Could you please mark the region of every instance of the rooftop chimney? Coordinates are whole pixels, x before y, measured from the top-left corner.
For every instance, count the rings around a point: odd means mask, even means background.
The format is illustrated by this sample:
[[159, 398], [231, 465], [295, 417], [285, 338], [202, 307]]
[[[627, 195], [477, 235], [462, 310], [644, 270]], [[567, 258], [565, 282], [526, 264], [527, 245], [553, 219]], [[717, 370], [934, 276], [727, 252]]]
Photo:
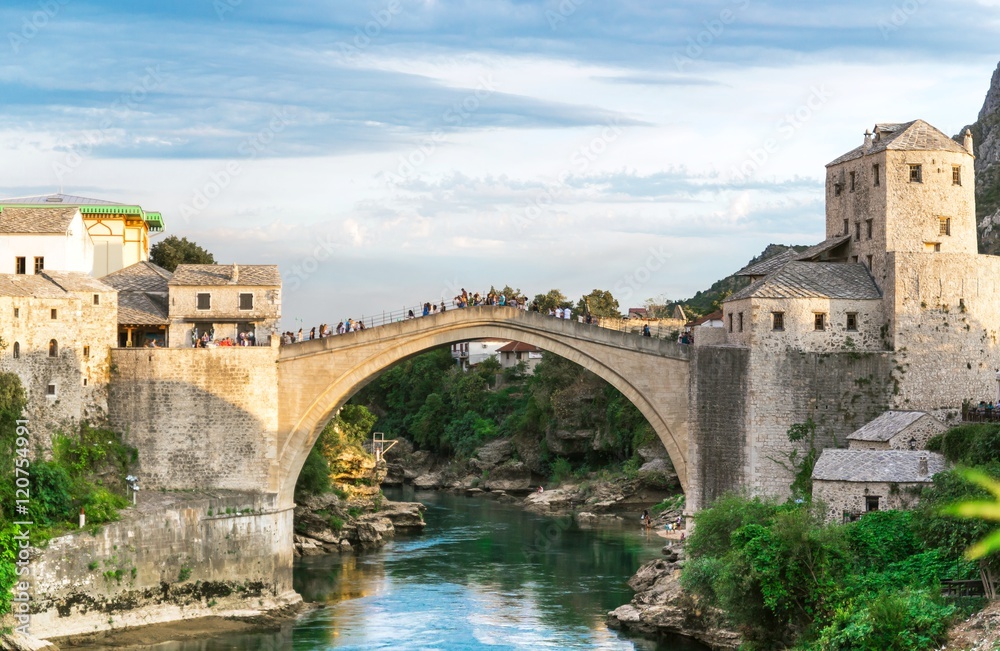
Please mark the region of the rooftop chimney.
[[928, 458], [926, 454], [922, 454], [919, 458], [918, 467], [918, 477], [926, 477], [928, 474]]
[[971, 132], [971, 130], [967, 128], [965, 131], [963, 139], [963, 145], [970, 155], [974, 155], [973, 146], [973, 138]]
[[233, 284], [238, 284], [239, 278], [239, 269], [238, 264], [234, 263], [233, 268], [231, 282]]
[[867, 154], [871, 150], [873, 142], [872, 141], [872, 134], [870, 130], [866, 129], [865, 134], [864, 132], [863, 151]]

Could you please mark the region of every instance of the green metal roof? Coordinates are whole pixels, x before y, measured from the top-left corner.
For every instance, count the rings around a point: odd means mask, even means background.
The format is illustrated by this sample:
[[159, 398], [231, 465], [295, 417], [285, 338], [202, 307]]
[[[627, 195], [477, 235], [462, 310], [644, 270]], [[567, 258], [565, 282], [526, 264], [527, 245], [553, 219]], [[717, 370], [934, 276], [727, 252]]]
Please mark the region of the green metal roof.
[[0, 202], [0, 210], [7, 207], [30, 208], [68, 206], [77, 207], [83, 215], [132, 215], [140, 217], [147, 225], [151, 232], [160, 232], [165, 228], [161, 212], [147, 212], [137, 205], [113, 204], [104, 203], [100, 204], [81, 204], [71, 201], [48, 202], [39, 200], [38, 202], [15, 201], [13, 202]]
[[159, 232], [163, 230], [164, 226], [161, 213], [157, 212], [145, 212], [144, 219], [150, 231]]

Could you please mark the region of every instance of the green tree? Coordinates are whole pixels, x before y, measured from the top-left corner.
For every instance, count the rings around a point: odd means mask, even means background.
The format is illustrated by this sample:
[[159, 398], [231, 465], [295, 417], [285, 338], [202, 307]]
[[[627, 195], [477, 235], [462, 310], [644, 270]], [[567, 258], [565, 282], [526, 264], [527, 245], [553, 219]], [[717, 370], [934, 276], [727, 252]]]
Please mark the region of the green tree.
[[585, 295], [577, 302], [576, 311], [579, 313], [588, 313], [598, 317], [620, 317], [621, 315], [618, 301], [613, 296], [610, 291], [597, 289], [593, 289], [590, 293]]
[[540, 312], [546, 313], [551, 309], [570, 307], [573, 305], [561, 291], [557, 289], [553, 289], [545, 294], [539, 294], [535, 296], [534, 301]]
[[180, 264], [216, 264], [215, 258], [210, 252], [185, 237], [168, 236], [155, 244], [150, 248], [150, 261], [171, 272], [175, 271]]

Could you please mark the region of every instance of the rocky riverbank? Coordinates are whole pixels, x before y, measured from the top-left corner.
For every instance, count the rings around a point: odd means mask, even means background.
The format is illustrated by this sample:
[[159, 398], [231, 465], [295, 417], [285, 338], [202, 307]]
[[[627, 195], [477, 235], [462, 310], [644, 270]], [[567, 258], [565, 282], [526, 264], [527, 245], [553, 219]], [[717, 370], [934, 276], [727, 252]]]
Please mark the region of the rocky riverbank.
[[305, 497], [296, 505], [294, 517], [294, 546], [296, 557], [337, 552], [366, 551], [380, 548], [399, 531], [418, 532], [426, 525], [423, 518], [424, 505], [419, 503], [388, 501], [379, 496], [358, 498], [343, 498], [333, 493]]
[[723, 613], [715, 608], [705, 607], [697, 602], [696, 598], [682, 590], [680, 583], [680, 577], [684, 554], [682, 543], [670, 543], [664, 549], [664, 558], [645, 563], [629, 581], [629, 585], [636, 593], [631, 602], [608, 613], [608, 623], [609, 627], [649, 636], [672, 634], [692, 638], [714, 649], [728, 651], [737, 649], [740, 644], [740, 635], [726, 627]]

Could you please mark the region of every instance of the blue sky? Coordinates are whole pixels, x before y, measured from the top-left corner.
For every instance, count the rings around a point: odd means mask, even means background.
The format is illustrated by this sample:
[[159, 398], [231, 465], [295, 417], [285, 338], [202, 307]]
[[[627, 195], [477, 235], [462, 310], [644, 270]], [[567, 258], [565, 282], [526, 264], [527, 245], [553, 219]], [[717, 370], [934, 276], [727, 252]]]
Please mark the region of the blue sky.
[[822, 165], [857, 145], [873, 123], [924, 118], [950, 135], [975, 119], [1000, 56], [1000, 0], [813, 2], [726, 0], [720, 2], [391, 0], [352, 3], [207, 0], [152, 3], [38, 0], [3, 3], [0, 69], [1, 196], [58, 191], [132, 203], [163, 212], [168, 233], [196, 239], [224, 262], [280, 264], [285, 278], [285, 327], [367, 314], [506, 283], [533, 294], [559, 288], [574, 298], [595, 288], [612, 289], [625, 309], [652, 297], [685, 298], [738, 268], [770, 242], [813, 243], [823, 238]]

